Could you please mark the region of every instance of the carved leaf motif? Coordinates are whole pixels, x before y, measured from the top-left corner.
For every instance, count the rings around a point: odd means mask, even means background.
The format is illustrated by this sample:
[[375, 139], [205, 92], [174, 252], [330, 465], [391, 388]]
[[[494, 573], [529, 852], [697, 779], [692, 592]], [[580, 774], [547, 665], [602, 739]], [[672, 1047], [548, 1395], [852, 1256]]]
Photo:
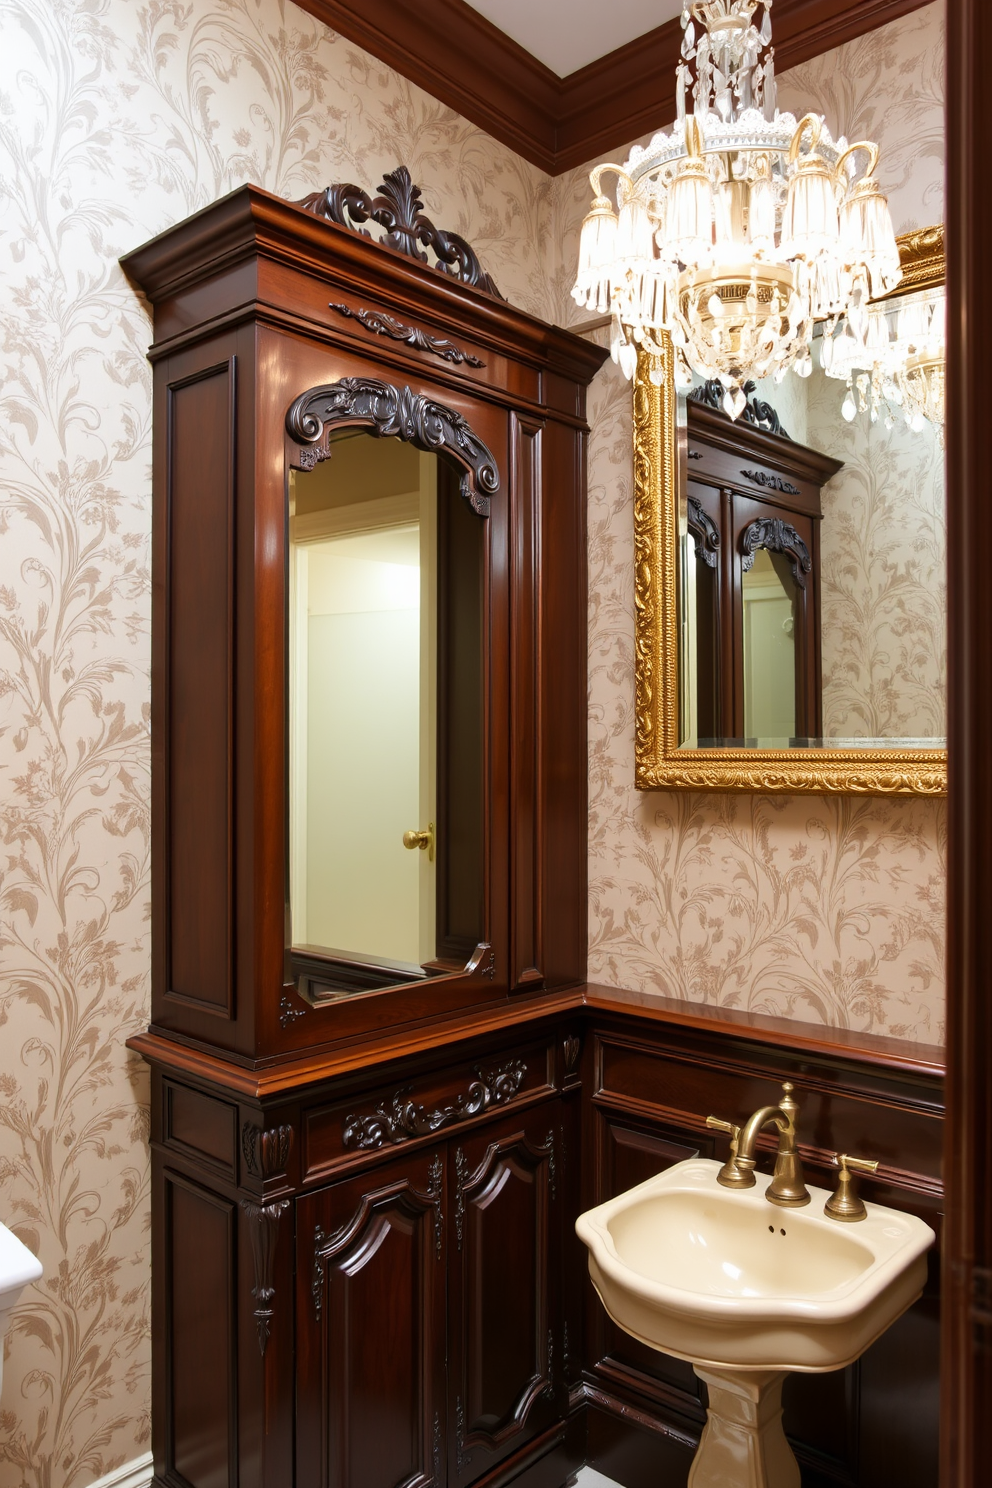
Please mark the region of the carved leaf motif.
[[518, 1093], [526, 1074], [526, 1065], [520, 1061], [513, 1061], [487, 1074], [478, 1068], [465, 1094], [459, 1096], [453, 1103], [430, 1110], [412, 1100], [409, 1088], [397, 1091], [388, 1105], [382, 1103], [372, 1115], [362, 1116], [351, 1114], [346, 1119], [343, 1136], [344, 1145], [362, 1150], [376, 1150], [388, 1142], [396, 1144], [417, 1137], [431, 1135], [445, 1126], [470, 1119], [494, 1105], [506, 1104]]
[[407, 168], [402, 166], [385, 174], [375, 199], [353, 183], [338, 183], [296, 202], [301, 208], [367, 238], [371, 235], [360, 225], [371, 220], [386, 230], [379, 243], [422, 263], [429, 264], [428, 254], [422, 248], [432, 250], [438, 262], [430, 267], [498, 299], [503, 298], [491, 277], [482, 267], [471, 245], [458, 234], [440, 229], [424, 214], [420, 187], [414, 183]]
[[293, 1128], [288, 1125], [263, 1130], [250, 1123], [245, 1123], [242, 1128], [242, 1151], [248, 1171], [252, 1176], [265, 1180], [285, 1171], [293, 1143]]
[[449, 340], [433, 336], [416, 327], [411, 327], [384, 312], [376, 312], [363, 309], [354, 310], [345, 303], [329, 302], [331, 308], [344, 317], [354, 319], [374, 334], [386, 335], [392, 339], [437, 356], [443, 360], [456, 365], [464, 364], [478, 368], [485, 367], [485, 362], [465, 351]]
[[772, 552], [782, 553], [789, 557], [795, 583], [800, 589], [805, 589], [806, 577], [812, 570], [812, 561], [807, 547], [795, 528], [780, 518], [758, 518], [749, 524], [741, 534], [742, 569], [745, 573], [752, 568], [756, 552], [762, 548]]
[[291, 437], [306, 447], [321, 448], [322, 454], [309, 457], [305, 447], [298, 460], [302, 468], [310, 468], [317, 459], [329, 457], [327, 447], [321, 443], [327, 427], [335, 424], [368, 425], [377, 437], [395, 436], [426, 451], [449, 451], [466, 469], [461, 480], [461, 494], [479, 516], [489, 516], [489, 497], [500, 490], [500, 478], [494, 457], [461, 414], [419, 394], [406, 385], [399, 387], [373, 379], [345, 378], [338, 382], [311, 389], [294, 400], [286, 416], [286, 427]]
[[721, 541], [719, 530], [696, 497], [688, 495], [687, 502], [689, 531], [695, 533], [701, 540], [696, 550], [697, 555], [709, 568], [716, 569]]

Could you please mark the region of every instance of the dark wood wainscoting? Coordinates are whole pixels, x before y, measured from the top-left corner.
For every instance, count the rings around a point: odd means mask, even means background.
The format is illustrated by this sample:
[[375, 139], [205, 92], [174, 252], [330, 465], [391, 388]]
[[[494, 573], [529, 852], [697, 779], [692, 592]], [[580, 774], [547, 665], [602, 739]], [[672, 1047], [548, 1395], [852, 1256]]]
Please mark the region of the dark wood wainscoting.
[[[811, 1183], [834, 1187], [830, 1154], [839, 1149], [879, 1160], [880, 1172], [863, 1186], [868, 1198], [914, 1212], [940, 1231], [941, 1077], [924, 1052], [882, 1041], [859, 1050], [841, 1036], [759, 1019], [716, 1020], [703, 1009], [630, 999], [589, 988], [551, 1015], [521, 1006], [516, 1030], [480, 1026], [399, 1061], [371, 1043], [362, 1069], [348, 1056], [294, 1079], [285, 1064], [259, 1074], [256, 1095], [225, 1061], [191, 1063], [189, 1050], [157, 1040], [154, 1095], [156, 1483], [177, 1488], [561, 1488], [585, 1461], [628, 1488], [683, 1488], [705, 1416], [705, 1396], [688, 1364], [640, 1346], [610, 1322], [587, 1280], [586, 1254], [572, 1229], [577, 1213], [692, 1155], [723, 1156], [725, 1138], [705, 1127], [709, 1113], [737, 1121], [778, 1097], [784, 1079], [796, 1084], [802, 1158]], [[935, 1250], [927, 1293], [854, 1367], [834, 1374], [790, 1377], [785, 1392], [786, 1426], [801, 1464], [804, 1488], [936, 1488], [938, 1432], [938, 1258]], [[775, 1141], [761, 1141], [762, 1166], [769, 1166]]]
[[[637, 1028], [625, 1017], [595, 1023], [587, 1036], [584, 1064], [583, 1208], [589, 1207], [694, 1154], [724, 1158], [727, 1139], [705, 1127], [709, 1113], [739, 1122], [761, 1105], [775, 1103], [783, 1080], [793, 1080], [799, 1101], [801, 1150], [808, 1181], [826, 1189], [836, 1186], [829, 1155], [840, 1150], [879, 1160], [879, 1173], [863, 1190], [869, 1199], [917, 1214], [939, 1233], [942, 1213], [941, 1161], [942, 1107], [940, 1078], [932, 1071], [865, 1062], [849, 1054], [771, 1047], [725, 1030], [705, 1032], [663, 1024]], [[791, 1375], [785, 1389], [785, 1425], [802, 1468], [804, 1488], [936, 1488], [938, 1473], [939, 1248], [934, 1248], [926, 1294], [853, 1367], [827, 1375]], [[658, 1482], [682, 1488], [705, 1417], [705, 1395], [689, 1365], [647, 1349], [615, 1327], [586, 1283], [583, 1381], [572, 1392], [587, 1407], [587, 1458], [593, 1466], [631, 1488], [645, 1488]], [[774, 1151], [774, 1138], [766, 1134], [761, 1143], [767, 1153]]]

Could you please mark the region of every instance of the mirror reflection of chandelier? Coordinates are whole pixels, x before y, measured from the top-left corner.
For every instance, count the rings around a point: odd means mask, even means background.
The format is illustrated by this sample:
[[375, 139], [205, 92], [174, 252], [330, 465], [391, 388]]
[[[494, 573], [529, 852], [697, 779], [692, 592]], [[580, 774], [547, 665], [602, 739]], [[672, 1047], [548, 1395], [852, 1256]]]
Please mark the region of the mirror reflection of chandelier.
[[[670, 134], [657, 133], [647, 147], [634, 146], [625, 165], [602, 163], [589, 176], [596, 197], [583, 224], [574, 299], [584, 308], [613, 316], [613, 357], [632, 378], [639, 346], [658, 351], [658, 332], [671, 332], [680, 384], [689, 385], [692, 373], [724, 384], [726, 410], [735, 418], [746, 404], [741, 385], [750, 378], [782, 377], [791, 366], [802, 376], [811, 371], [810, 345], [815, 321], [846, 316], [852, 335], [863, 340], [869, 328], [868, 302], [894, 288], [902, 276], [888, 206], [875, 178], [879, 149], [870, 142], [833, 141], [822, 117], [808, 113], [801, 121], [777, 108], [770, 16], [772, 0], [687, 0], [682, 13], [682, 57], [677, 70], [677, 120]], [[600, 187], [606, 174], [617, 177], [616, 208]], [[755, 12], [764, 4], [760, 30], [754, 23]]]
[[865, 335], [858, 337], [846, 321], [825, 328], [820, 357], [827, 375], [847, 382], [847, 390], [842, 406], [843, 416], [851, 422], [861, 410], [875, 423], [881, 412], [890, 428], [899, 409], [913, 432], [920, 432], [927, 421], [935, 426], [943, 445], [944, 409], [946, 301], [943, 286], [900, 298], [893, 304], [872, 306]]

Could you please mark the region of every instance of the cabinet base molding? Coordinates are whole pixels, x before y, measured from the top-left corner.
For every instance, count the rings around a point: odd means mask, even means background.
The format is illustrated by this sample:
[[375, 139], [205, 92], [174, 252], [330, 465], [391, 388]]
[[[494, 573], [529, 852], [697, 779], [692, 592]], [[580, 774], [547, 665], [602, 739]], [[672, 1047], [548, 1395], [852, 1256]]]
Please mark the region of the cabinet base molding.
[[153, 1481], [153, 1455], [149, 1452], [134, 1459], [102, 1477], [91, 1485], [90, 1488], [151, 1488]]

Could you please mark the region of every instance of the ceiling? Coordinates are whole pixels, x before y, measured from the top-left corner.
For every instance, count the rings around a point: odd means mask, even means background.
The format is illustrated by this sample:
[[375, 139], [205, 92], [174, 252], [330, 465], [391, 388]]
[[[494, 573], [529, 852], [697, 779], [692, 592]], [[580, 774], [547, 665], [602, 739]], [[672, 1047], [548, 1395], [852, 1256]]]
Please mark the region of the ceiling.
[[[655, 130], [669, 126], [676, 115], [675, 72], [681, 47], [680, 0], [447, 0], [297, 0], [301, 6], [545, 172], [556, 175], [602, 157]], [[921, 7], [930, 0], [774, 0], [776, 67], [780, 73]]]
[[563, 78], [680, 15], [683, 0], [566, 0], [467, 0], [470, 5], [557, 75]]

